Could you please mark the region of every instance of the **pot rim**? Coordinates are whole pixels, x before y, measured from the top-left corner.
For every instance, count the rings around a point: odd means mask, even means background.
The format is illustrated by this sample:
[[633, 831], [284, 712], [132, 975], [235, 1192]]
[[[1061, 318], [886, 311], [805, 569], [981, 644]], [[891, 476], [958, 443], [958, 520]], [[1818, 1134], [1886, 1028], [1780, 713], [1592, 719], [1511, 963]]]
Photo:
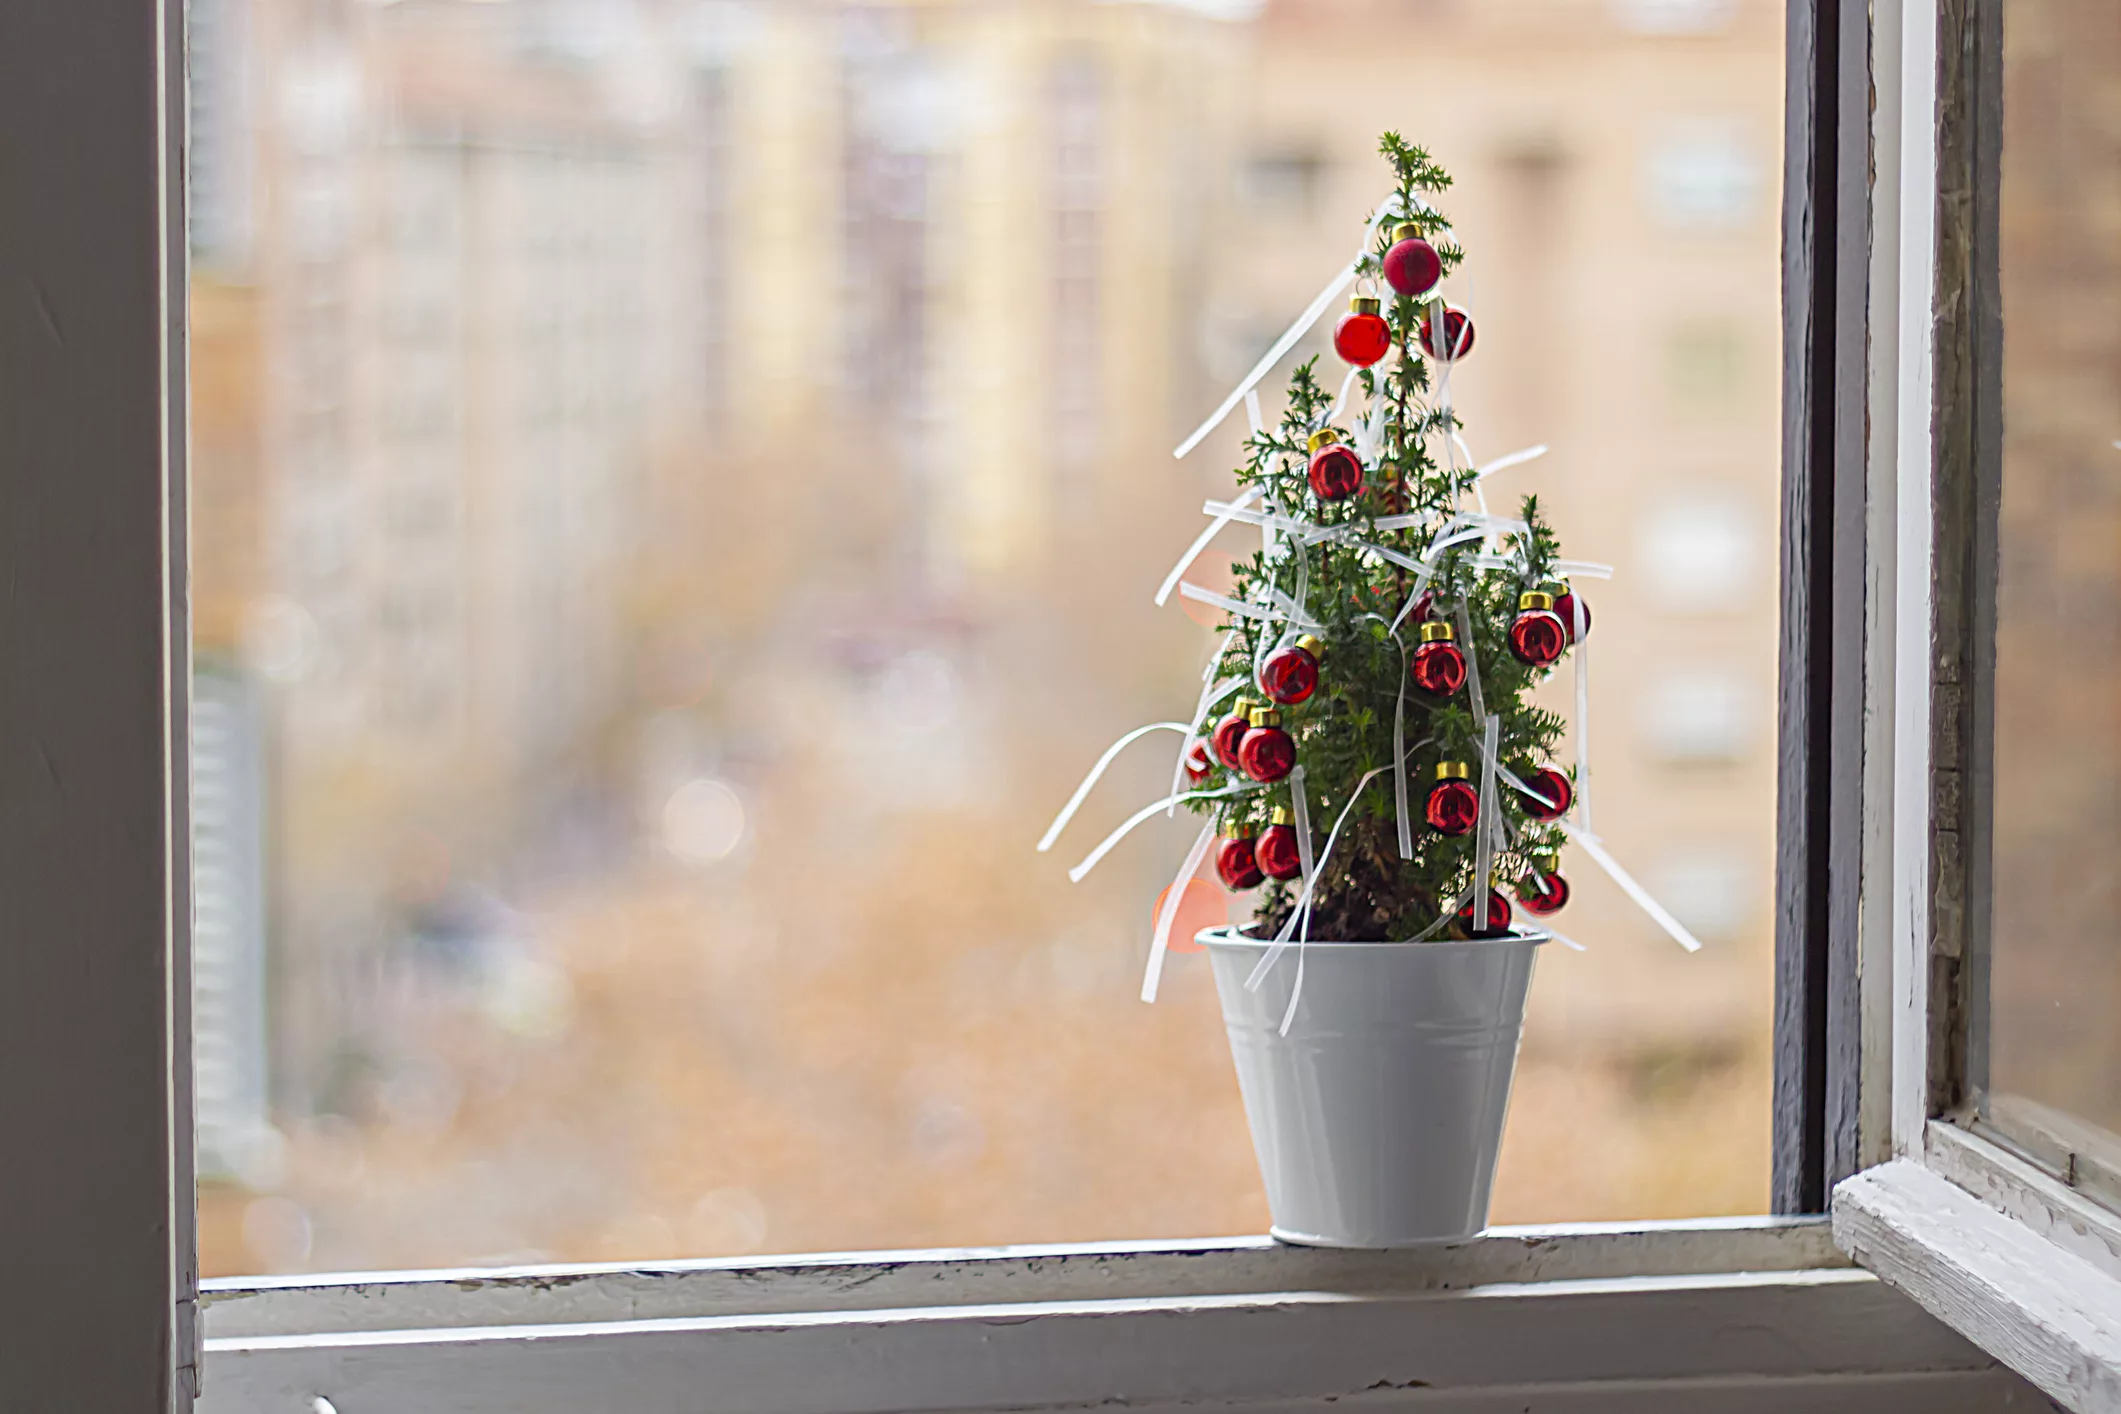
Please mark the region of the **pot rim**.
[[[1308, 950], [1322, 949], [1376, 951], [1382, 949], [1418, 948], [1429, 951], [1452, 949], [1475, 949], [1514, 944], [1542, 945], [1553, 940], [1551, 934], [1537, 929], [1514, 929], [1508, 934], [1497, 937], [1460, 940], [1452, 939], [1361, 942], [1311, 940], [1301, 945]], [[1195, 941], [1204, 946], [1265, 950], [1272, 946], [1272, 940], [1248, 936], [1240, 931], [1235, 924], [1200, 930]], [[1299, 945], [1293, 937], [1286, 945], [1293, 948]]]

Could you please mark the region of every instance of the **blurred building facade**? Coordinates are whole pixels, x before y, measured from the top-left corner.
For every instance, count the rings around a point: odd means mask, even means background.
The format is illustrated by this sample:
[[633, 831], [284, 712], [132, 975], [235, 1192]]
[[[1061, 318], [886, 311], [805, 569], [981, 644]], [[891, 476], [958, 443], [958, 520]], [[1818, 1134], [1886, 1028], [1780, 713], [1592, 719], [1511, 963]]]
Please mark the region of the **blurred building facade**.
[[[1527, 1078], [1518, 1118], [1561, 1147], [1571, 1123], [1681, 1091], [1583, 1199], [1526, 1181], [1524, 1215], [1758, 1207], [1764, 1193], [1773, 765], [1779, 10], [1763, 0], [1278, 0], [1254, 11], [1070, 0], [736, 4], [681, 0], [193, 0], [199, 650], [256, 691], [265, 904], [258, 945], [286, 1153], [227, 1192], [223, 1270], [1205, 1232], [1257, 1227], [1258, 1189], [1204, 983], [1144, 1019], [1130, 1000], [1146, 908], [1184, 843], [1149, 843], [1074, 893], [1021, 844], [1112, 735], [1189, 704], [1206, 631], [1145, 602], [1235, 451], [1233, 427], [1179, 465], [1167, 451], [1345, 257], [1383, 182], [1375, 133], [1399, 127], [1451, 165], [1484, 361], [1459, 384], [1469, 437], [1484, 457], [1543, 441], [1555, 452], [1512, 477], [1541, 489], [1572, 552], [1624, 567], [1597, 604], [1598, 825], [1719, 953], [1685, 969], [1616, 894], [1585, 878], [1573, 925], [1598, 956], [1548, 968], [1532, 1045], [1623, 1056], [1622, 1078], [1596, 1094]], [[1664, 1186], [1644, 1179], [1667, 1129], [1713, 1152]], [[1112, 793], [1157, 791], [1168, 764], [1124, 769]], [[862, 1173], [860, 1199], [819, 1174]]]

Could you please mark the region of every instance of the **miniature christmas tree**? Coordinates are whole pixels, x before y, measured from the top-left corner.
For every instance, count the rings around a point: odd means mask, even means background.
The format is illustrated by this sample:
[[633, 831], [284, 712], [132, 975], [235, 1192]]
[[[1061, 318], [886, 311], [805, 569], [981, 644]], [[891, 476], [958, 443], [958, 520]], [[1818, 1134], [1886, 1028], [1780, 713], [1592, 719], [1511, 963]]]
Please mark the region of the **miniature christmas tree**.
[[[1564, 659], [1574, 657], [1580, 749], [1589, 612], [1569, 581], [1606, 568], [1565, 560], [1534, 496], [1524, 496], [1510, 515], [1489, 512], [1482, 479], [1543, 449], [1476, 466], [1449, 394], [1453, 372], [1475, 349], [1474, 322], [1439, 293], [1465, 256], [1434, 200], [1451, 181], [1426, 152], [1387, 132], [1380, 142], [1398, 185], [1373, 216], [1360, 255], [1179, 454], [1198, 444], [1352, 280], [1357, 292], [1332, 341], [1346, 372], [1336, 394], [1320, 381], [1316, 358], [1295, 369], [1278, 427], [1260, 426], [1256, 402], [1235, 498], [1204, 507], [1214, 520], [1164, 586], [1224, 610], [1223, 631], [1192, 721], [1154, 724], [1123, 737], [1098, 764], [1040, 845], [1049, 848], [1113, 756], [1149, 731], [1184, 732], [1175, 794], [1130, 818], [1073, 871], [1078, 879], [1133, 827], [1181, 802], [1210, 822], [1179, 876], [1183, 884], [1210, 854], [1226, 887], [1260, 890], [1254, 936], [1284, 941], [1394, 942], [1491, 937], [1510, 931], [1516, 910], [1545, 920], [1570, 896], [1555, 860], [1574, 841], [1670, 934], [1691, 949], [1699, 944], [1625, 874], [1589, 830], [1578, 774], [1554, 760], [1569, 723], [1530, 699]], [[1227, 596], [1180, 580], [1191, 559], [1231, 522], [1261, 527], [1262, 547], [1238, 565]], [[1152, 997], [1178, 889], [1160, 913], [1145, 995]]]
[[1325, 820], [1339, 825], [1305, 898], [1311, 940], [1384, 941], [1497, 933], [1509, 924], [1508, 889], [1542, 913], [1559, 903], [1553, 860], [1564, 840], [1557, 821], [1572, 797], [1572, 777], [1548, 763], [1567, 723], [1528, 700], [1574, 639], [1554, 604], [1568, 593], [1554, 538], [1530, 495], [1512, 517], [1488, 515], [1478, 502], [1480, 472], [1461, 451], [1447, 386], [1453, 365], [1471, 355], [1475, 334], [1470, 318], [1433, 294], [1464, 257], [1432, 201], [1451, 181], [1424, 151], [1386, 133], [1381, 147], [1398, 174], [1397, 195], [1356, 269], [1359, 293], [1333, 340], [1354, 376], [1338, 400], [1319, 383], [1314, 360], [1296, 369], [1279, 425], [1248, 437], [1235, 517], [1267, 529], [1264, 545], [1239, 566], [1228, 598], [1183, 588], [1226, 609], [1226, 631], [1213, 677], [1240, 701], [1220, 722], [1187, 806], [1214, 819], [1225, 882], [1242, 884], [1245, 840], [1266, 876], [1257, 926], [1281, 934], [1304, 891], [1302, 865], [1287, 869], [1288, 837]]

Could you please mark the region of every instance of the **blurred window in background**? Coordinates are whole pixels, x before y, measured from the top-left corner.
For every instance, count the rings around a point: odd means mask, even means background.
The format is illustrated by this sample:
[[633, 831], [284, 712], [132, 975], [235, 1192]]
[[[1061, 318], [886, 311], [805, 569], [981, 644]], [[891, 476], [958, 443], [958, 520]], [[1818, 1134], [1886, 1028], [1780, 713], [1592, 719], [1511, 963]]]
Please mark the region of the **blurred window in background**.
[[[735, 0], [191, 0], [202, 1262], [213, 1275], [1258, 1232], [1266, 1213], [1211, 982], [1197, 957], [1175, 957], [1158, 1007], [1136, 1002], [1153, 901], [1192, 837], [1183, 821], [1144, 828], [1079, 887], [1066, 867], [1171, 777], [1170, 756], [1145, 744], [1123, 759], [1053, 855], [1031, 847], [1088, 764], [1121, 732], [1191, 704], [1210, 630], [1150, 596], [1235, 464], [1241, 418], [1181, 463], [1169, 451], [1346, 260], [1387, 179], [1375, 142], [1390, 127], [1430, 147], [1458, 178], [1448, 206], [1473, 256], [1450, 295], [1480, 318], [1481, 348], [1453, 385], [1475, 451], [1554, 450], [1488, 483], [1500, 504], [1536, 490], [1573, 555], [1618, 566], [1593, 603], [1598, 829], [1713, 945], [1683, 956], [1589, 865], [1573, 863], [1569, 931], [1592, 949], [1542, 961], [1493, 1217], [1503, 1222], [1762, 1212], [1769, 1173], [1778, 396], [1783, 9], [1771, 0], [1347, 0], [740, 3]], [[1205, 563], [1258, 546], [1232, 528]]]

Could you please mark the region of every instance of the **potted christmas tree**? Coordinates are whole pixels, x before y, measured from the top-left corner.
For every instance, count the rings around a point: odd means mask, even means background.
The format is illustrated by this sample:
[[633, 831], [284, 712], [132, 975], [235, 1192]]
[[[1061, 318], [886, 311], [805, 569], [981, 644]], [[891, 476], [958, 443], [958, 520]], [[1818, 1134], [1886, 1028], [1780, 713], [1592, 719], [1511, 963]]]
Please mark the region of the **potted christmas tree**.
[[[1227, 889], [1259, 892], [1253, 924], [1205, 933], [1278, 1236], [1327, 1246], [1394, 1246], [1467, 1238], [1484, 1226], [1535, 952], [1570, 893], [1556, 859], [1573, 840], [1683, 944], [1698, 945], [1613, 862], [1583, 821], [1581, 758], [1569, 769], [1555, 760], [1568, 722], [1531, 702], [1534, 689], [1573, 658], [1580, 747], [1589, 615], [1571, 580], [1608, 570], [1564, 559], [1533, 495], [1507, 513], [1490, 513], [1482, 478], [1540, 450], [1476, 466], [1449, 396], [1452, 374], [1477, 345], [1472, 318], [1440, 295], [1464, 255], [1433, 200], [1451, 181], [1425, 152], [1388, 133], [1381, 144], [1398, 184], [1372, 217], [1358, 256], [1179, 453], [1184, 455], [1243, 399], [1254, 421], [1233, 499], [1204, 507], [1213, 520], [1163, 587], [1219, 607], [1226, 617], [1193, 718], [1130, 732], [1106, 754], [1040, 846], [1049, 847], [1106, 765], [1130, 742], [1159, 729], [1184, 733], [1174, 795], [1137, 813], [1073, 871], [1078, 879], [1135, 825], [1180, 803], [1208, 821], [1158, 914], [1144, 996], [1152, 1001], [1184, 885], [1209, 858]], [[1250, 390], [1350, 283], [1357, 291], [1332, 340], [1345, 371], [1336, 394], [1319, 380], [1316, 359], [1295, 369], [1278, 426], [1263, 426]], [[1259, 526], [1262, 540], [1224, 595], [1182, 581], [1187, 564], [1229, 523]]]

